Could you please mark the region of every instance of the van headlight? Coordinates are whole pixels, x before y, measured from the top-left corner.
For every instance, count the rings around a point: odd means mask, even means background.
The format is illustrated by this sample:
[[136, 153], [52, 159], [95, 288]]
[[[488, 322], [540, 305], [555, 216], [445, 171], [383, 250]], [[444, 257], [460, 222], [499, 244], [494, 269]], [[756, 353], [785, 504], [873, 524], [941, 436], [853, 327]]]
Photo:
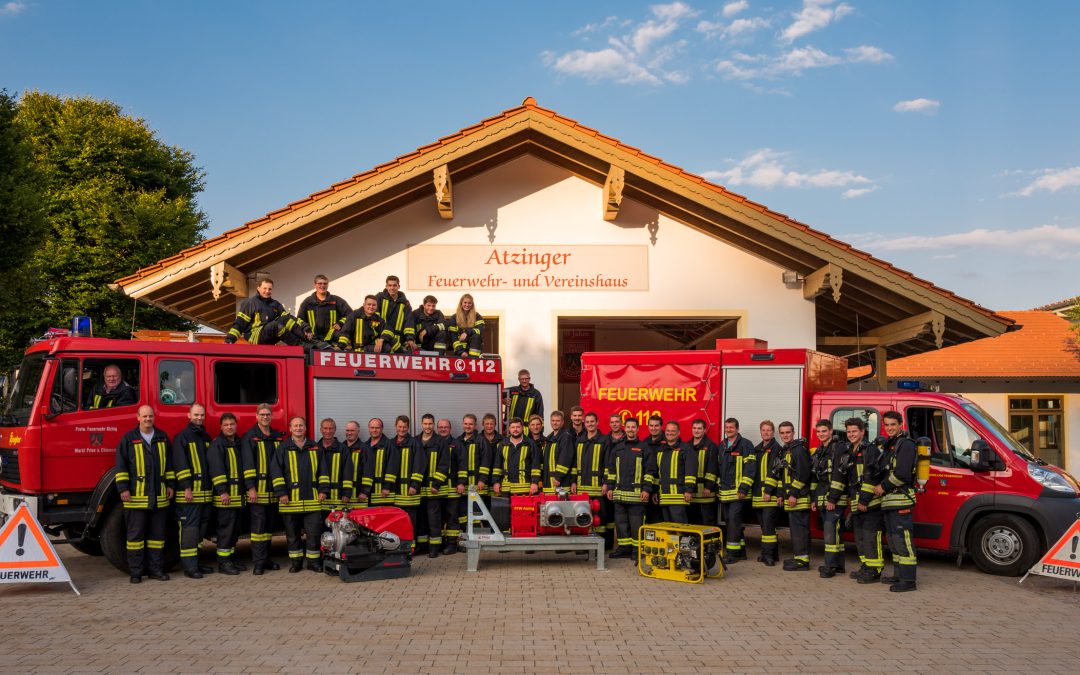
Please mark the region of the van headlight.
[[1058, 492], [1076, 494], [1077, 492], [1073, 485], [1064, 477], [1057, 472], [1035, 465], [1029, 465], [1029, 473], [1032, 478], [1046, 488]]

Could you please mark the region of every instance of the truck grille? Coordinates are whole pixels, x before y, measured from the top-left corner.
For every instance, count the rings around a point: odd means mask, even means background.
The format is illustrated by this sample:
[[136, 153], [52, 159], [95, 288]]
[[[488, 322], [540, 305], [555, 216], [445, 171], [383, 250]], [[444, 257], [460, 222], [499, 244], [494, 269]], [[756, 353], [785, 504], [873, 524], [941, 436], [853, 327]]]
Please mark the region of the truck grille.
[[3, 464], [0, 468], [0, 480], [15, 484], [20, 484], [20, 475], [17, 449], [0, 448], [0, 464]]

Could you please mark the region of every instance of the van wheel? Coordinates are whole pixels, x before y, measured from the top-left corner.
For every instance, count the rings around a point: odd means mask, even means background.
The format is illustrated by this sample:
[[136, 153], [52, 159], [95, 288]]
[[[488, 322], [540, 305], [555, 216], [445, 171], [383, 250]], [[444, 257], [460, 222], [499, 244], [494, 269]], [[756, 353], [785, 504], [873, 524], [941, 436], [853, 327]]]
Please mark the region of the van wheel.
[[[126, 545], [126, 528], [124, 517], [123, 507], [117, 503], [104, 518], [99, 537], [102, 553], [107, 560], [115, 567], [126, 574], [129, 573]], [[179, 534], [175, 519], [170, 508], [167, 521], [164, 554], [164, 568], [168, 571], [175, 569], [179, 564]]]
[[978, 568], [987, 573], [1004, 576], [1018, 576], [1026, 572], [1037, 560], [1039, 553], [1039, 538], [1033, 526], [1024, 518], [1010, 514], [994, 514], [982, 518], [973, 525], [968, 542], [968, 550]]

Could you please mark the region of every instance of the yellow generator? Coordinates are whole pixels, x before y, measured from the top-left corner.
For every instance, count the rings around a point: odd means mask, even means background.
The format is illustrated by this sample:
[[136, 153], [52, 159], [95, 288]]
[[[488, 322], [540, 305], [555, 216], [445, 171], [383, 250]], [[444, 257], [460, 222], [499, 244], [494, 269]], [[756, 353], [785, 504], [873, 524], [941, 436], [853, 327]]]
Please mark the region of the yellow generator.
[[639, 533], [639, 548], [638, 571], [643, 576], [689, 583], [700, 583], [707, 577], [723, 577], [723, 567], [720, 557], [723, 547], [723, 531], [717, 526], [691, 525], [666, 522], [641, 526]]

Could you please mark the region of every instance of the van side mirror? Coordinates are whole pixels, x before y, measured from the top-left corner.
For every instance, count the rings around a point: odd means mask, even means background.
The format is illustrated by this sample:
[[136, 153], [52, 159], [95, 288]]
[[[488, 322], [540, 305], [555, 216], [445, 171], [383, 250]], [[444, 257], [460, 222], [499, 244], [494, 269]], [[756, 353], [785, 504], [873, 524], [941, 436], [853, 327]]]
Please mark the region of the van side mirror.
[[977, 439], [973, 441], [970, 451], [970, 468], [976, 472], [988, 472], [996, 463], [997, 459], [996, 454], [986, 441], [982, 439]]

